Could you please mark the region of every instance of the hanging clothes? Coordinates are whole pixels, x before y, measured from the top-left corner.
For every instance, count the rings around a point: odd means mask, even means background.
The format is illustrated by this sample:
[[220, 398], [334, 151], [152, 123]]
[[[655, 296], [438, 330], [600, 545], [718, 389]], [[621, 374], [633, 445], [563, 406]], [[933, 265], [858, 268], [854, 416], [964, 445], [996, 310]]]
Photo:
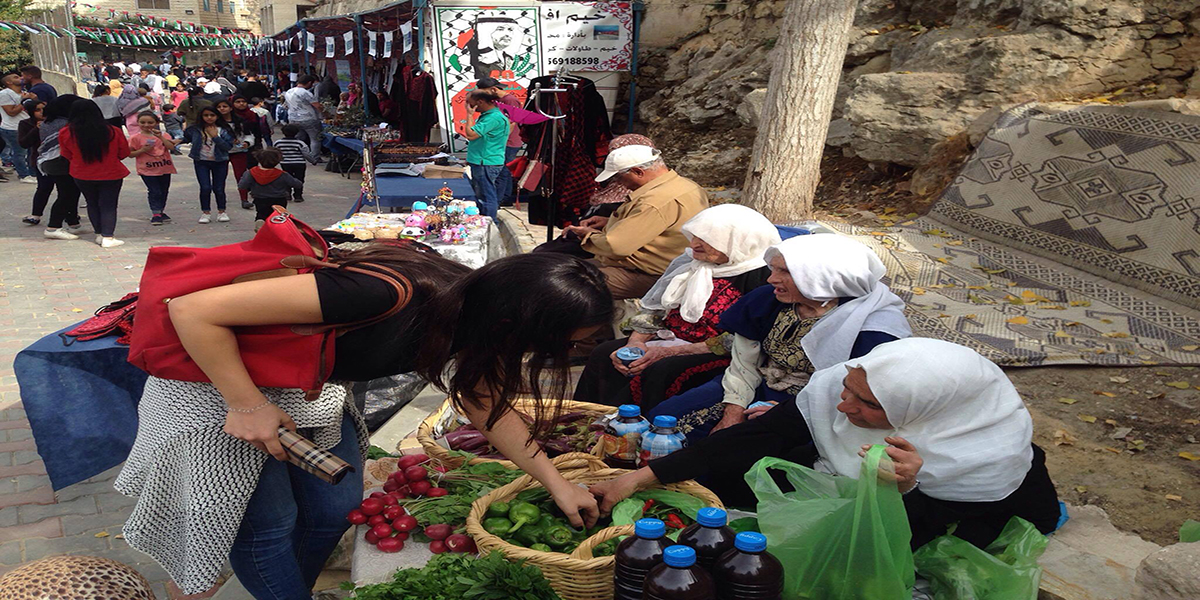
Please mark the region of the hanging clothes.
[[[550, 157], [550, 144], [543, 144], [539, 159], [548, 162], [553, 158], [552, 185], [548, 199], [557, 206], [555, 226], [561, 227], [577, 222], [590, 207], [590, 199], [599, 187], [594, 180], [598, 167], [602, 166], [607, 156], [612, 135], [604, 100], [597, 90], [593, 81], [579, 77], [574, 85], [567, 86], [568, 91], [554, 94], [554, 99], [543, 93], [537, 103], [547, 114], [561, 113], [567, 117], [558, 120], [559, 136], [554, 156]], [[521, 126], [522, 136], [530, 148], [536, 148], [550, 123]], [[529, 85], [530, 90], [539, 84], [544, 88], [554, 88], [554, 76], [534, 78]], [[532, 99], [526, 103], [526, 110], [538, 110]], [[553, 107], [556, 99], [558, 108]]]

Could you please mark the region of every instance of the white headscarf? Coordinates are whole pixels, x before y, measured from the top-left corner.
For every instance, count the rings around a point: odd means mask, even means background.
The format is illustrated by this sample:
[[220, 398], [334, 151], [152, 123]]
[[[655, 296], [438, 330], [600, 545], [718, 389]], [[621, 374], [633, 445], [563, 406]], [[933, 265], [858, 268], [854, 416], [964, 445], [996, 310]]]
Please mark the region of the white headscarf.
[[212, 81], [205, 84], [203, 89], [206, 94], [218, 94], [222, 92], [222, 88], [220, 84], [214, 81]]
[[682, 318], [689, 323], [697, 323], [702, 316], [714, 289], [713, 278], [732, 277], [764, 267], [763, 253], [769, 246], [780, 243], [779, 231], [767, 218], [751, 208], [733, 204], [726, 204], [704, 209], [683, 225], [680, 230], [689, 241], [698, 238], [728, 256], [729, 262], [719, 265], [694, 259], [690, 248], [672, 262], [665, 272], [641, 300], [642, 307], [651, 310], [667, 310], [679, 307]]
[[[838, 474], [857, 478], [862, 462], [857, 453], [863, 444], [883, 444], [883, 437], [896, 436], [910, 441], [925, 462], [917, 476], [923, 494], [946, 501], [985, 502], [1003, 500], [1020, 486], [1032, 465], [1032, 419], [1017, 391], [999, 367], [969, 348], [944, 341], [925, 338], [909, 338], [882, 344], [864, 356], [815, 373], [797, 398], [797, 404], [808, 425], [821, 458], [818, 464]], [[843, 388], [842, 381], [849, 367], [864, 368], [869, 386], [894, 428], [889, 431], [857, 427], [837, 410]]]
[[876, 331], [902, 338], [912, 336], [912, 331], [903, 313], [904, 303], [880, 280], [887, 271], [882, 262], [866, 245], [836, 234], [813, 234], [793, 237], [767, 250], [764, 259], [769, 263], [774, 256], [782, 256], [800, 293], [809, 300], [828, 301], [850, 296], [855, 299], [828, 311], [801, 340], [806, 356], [819, 371], [848, 358], [859, 333], [863, 331]]

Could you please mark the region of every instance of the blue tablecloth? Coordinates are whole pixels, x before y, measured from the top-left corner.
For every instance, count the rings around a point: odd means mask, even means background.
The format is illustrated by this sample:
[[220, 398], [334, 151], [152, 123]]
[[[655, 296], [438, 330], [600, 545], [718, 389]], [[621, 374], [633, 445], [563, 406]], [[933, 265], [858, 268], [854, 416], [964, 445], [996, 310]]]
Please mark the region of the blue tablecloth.
[[[427, 200], [436, 196], [442, 187], [447, 186], [453, 191], [454, 198], [475, 201], [475, 194], [467, 178], [449, 179], [430, 179], [401, 175], [384, 175], [376, 177], [376, 187], [381, 207], [410, 208], [414, 202]], [[361, 204], [361, 199], [347, 215], [358, 212], [362, 207], [371, 204]]]
[[361, 155], [364, 151], [364, 143], [361, 139], [336, 136], [326, 133], [323, 136], [323, 145], [332, 152], [336, 154], [357, 154]]
[[58, 490], [96, 475], [122, 463], [126, 458], [135, 440], [138, 420], [137, 410], [147, 374], [127, 362], [128, 346], [117, 345], [115, 336], [65, 346], [58, 332], [43, 338], [20, 352], [15, 358], [14, 367], [24, 407], [41, 457], [54, 489]]

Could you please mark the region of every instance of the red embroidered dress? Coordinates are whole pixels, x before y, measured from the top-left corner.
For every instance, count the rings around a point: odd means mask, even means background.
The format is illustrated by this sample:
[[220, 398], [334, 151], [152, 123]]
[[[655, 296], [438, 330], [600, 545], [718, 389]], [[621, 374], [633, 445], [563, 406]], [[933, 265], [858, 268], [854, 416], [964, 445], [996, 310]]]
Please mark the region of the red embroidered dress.
[[677, 338], [690, 342], [703, 342], [722, 333], [717, 327], [721, 314], [731, 306], [742, 296], [743, 292], [734, 286], [731, 279], [721, 278], [713, 278], [714, 291], [707, 302], [703, 315], [697, 323], [690, 323], [683, 319], [678, 308], [670, 310], [664, 320], [663, 325], [675, 334]]

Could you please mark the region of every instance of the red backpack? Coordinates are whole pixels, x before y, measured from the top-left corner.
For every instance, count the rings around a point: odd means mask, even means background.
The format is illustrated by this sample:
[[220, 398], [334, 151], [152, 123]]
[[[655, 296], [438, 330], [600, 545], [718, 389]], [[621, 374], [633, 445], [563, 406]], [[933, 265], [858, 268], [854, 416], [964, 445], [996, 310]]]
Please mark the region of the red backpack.
[[371, 275], [393, 286], [398, 294], [398, 301], [389, 311], [367, 321], [337, 325], [274, 325], [239, 327], [235, 329], [240, 355], [256, 386], [305, 389], [309, 400], [315, 399], [331, 373], [334, 361], [334, 339], [337, 333], [359, 328], [387, 319], [403, 309], [411, 297], [411, 284], [404, 276], [384, 266], [372, 264], [370, 268], [342, 267], [326, 262], [329, 246], [314, 229], [293, 217], [283, 208], [275, 206], [275, 211], [251, 241], [210, 248], [151, 247], [141, 281], [129, 355], [130, 362], [153, 376], [179, 381], [210, 382], [208, 378], [189, 356], [176, 334], [168, 313], [169, 300], [201, 290], [245, 281], [313, 272], [319, 268], [336, 268]]

